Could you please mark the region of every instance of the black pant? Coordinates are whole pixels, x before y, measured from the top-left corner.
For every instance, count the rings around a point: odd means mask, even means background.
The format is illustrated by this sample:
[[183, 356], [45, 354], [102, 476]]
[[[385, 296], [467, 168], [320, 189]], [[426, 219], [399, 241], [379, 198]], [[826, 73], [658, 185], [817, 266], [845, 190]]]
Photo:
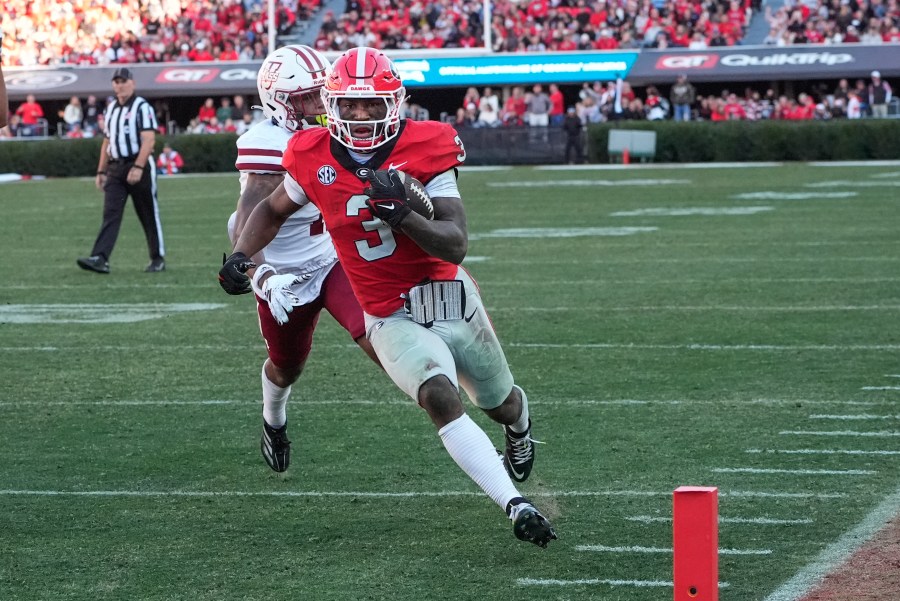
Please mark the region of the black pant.
[[129, 195], [132, 197], [134, 207], [145, 233], [150, 259], [164, 258], [165, 253], [162, 230], [158, 208], [156, 166], [151, 155], [139, 181], [134, 186], [127, 182], [127, 175], [135, 161], [112, 161], [108, 164], [106, 183], [104, 187], [104, 199], [103, 222], [91, 254], [101, 256], [108, 261], [116, 242], [123, 217], [125, 204]]
[[583, 162], [583, 144], [581, 136], [567, 136], [565, 151], [565, 162], [573, 162], [572, 155], [572, 151], [574, 151], [574, 162], [579, 164]]

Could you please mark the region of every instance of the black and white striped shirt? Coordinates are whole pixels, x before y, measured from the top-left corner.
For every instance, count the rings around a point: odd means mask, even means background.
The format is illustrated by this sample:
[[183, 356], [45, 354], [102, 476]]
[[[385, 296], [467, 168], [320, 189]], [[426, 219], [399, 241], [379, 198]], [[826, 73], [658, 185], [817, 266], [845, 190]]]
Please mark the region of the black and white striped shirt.
[[111, 159], [134, 159], [138, 154], [141, 146], [140, 131], [157, 130], [157, 122], [154, 109], [146, 100], [138, 96], [132, 96], [125, 105], [120, 105], [117, 100], [113, 100], [107, 107], [104, 113], [106, 133], [109, 140], [108, 151]]

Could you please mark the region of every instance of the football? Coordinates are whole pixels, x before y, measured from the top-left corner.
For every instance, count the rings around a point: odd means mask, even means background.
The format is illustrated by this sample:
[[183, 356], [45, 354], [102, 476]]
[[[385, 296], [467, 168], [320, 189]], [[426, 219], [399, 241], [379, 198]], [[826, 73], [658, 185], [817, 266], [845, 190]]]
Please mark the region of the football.
[[407, 201], [410, 208], [415, 212], [430, 220], [434, 219], [434, 208], [429, 195], [426, 191], [424, 185], [417, 179], [401, 171], [397, 171], [401, 176], [402, 181], [406, 190]]

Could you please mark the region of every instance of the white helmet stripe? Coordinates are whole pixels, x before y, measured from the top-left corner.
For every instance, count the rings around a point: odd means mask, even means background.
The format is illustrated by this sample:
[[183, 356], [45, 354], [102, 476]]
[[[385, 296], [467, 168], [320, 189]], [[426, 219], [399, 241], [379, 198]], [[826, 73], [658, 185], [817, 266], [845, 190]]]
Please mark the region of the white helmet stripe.
[[357, 85], [365, 85], [365, 65], [368, 52], [368, 48], [357, 48], [356, 65]]
[[325, 77], [324, 76], [325, 67], [319, 57], [310, 52], [304, 46], [288, 46], [287, 48], [293, 51], [302, 59], [313, 78]]

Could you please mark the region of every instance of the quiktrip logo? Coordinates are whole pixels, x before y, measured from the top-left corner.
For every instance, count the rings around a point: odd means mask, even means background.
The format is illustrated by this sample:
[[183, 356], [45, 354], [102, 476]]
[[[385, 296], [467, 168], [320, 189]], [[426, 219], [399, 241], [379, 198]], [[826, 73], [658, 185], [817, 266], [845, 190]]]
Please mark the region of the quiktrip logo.
[[733, 54], [724, 56], [721, 61], [723, 66], [736, 67], [775, 66], [790, 65], [806, 66], [811, 65], [823, 65], [830, 66], [854, 62], [854, 57], [848, 53], [820, 52], [780, 52], [762, 56], [743, 54]]

